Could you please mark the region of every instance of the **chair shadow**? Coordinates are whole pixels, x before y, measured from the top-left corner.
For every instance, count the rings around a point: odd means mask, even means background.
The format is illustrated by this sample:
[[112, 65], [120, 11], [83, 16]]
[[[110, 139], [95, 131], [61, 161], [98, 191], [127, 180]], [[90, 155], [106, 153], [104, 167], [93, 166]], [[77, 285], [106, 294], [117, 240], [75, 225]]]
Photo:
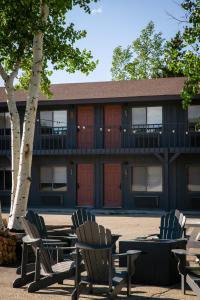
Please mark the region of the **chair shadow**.
[[[69, 296], [72, 294], [74, 288], [75, 287], [66, 285], [62, 287], [61, 286], [57, 287], [50, 287], [43, 290], [40, 290], [36, 292], [36, 294], [45, 295]], [[107, 294], [108, 289], [103, 287], [95, 287], [94, 289], [94, 293], [90, 294], [88, 289], [87, 289], [81, 294], [81, 298], [92, 300], [91, 299], [97, 300], [102, 299], [108, 299], [108, 292]], [[144, 291], [140, 291], [136, 290], [138, 291], [134, 291], [131, 293], [133, 294], [128, 297], [126, 295], [126, 291], [121, 291], [117, 298], [120, 299], [124, 299], [131, 300], [129, 299], [140, 300], [145, 300], [160, 299], [158, 295], [154, 297], [145, 296], [146, 292]], [[172, 298], [166, 297], [168, 298], [162, 298], [162, 300], [174, 300], [176, 299]]]
[[[171, 297], [164, 297], [163, 294], [161, 299], [159, 293], [151, 296], [147, 296], [145, 291], [139, 290], [139, 286], [135, 291], [133, 290], [130, 296], [127, 297], [126, 292], [125, 290], [121, 291], [117, 298], [117, 299], [121, 299], [132, 300], [130, 299], [137, 300], [150, 300], [154, 299], [171, 300], [176, 300], [175, 298]], [[42, 295], [46, 295], [65, 296], [65, 297], [71, 295], [74, 289], [74, 285], [72, 283], [71, 286], [68, 282], [68, 284], [64, 284], [59, 286], [52, 286], [36, 292], [35, 294]], [[81, 295], [81, 299], [82, 298], [90, 300], [108, 299], [108, 288], [99, 286], [95, 286], [94, 289], [93, 294], [90, 294], [88, 288], [85, 289]], [[196, 295], [190, 295], [191, 299], [196, 299]], [[176, 286], [172, 286], [172, 289], [177, 287]]]

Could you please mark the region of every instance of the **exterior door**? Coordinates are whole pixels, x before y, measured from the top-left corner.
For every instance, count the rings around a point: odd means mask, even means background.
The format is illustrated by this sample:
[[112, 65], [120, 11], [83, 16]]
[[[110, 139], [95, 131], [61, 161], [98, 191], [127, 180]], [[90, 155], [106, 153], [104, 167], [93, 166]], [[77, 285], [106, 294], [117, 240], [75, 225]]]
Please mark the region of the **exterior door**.
[[118, 208], [122, 206], [122, 202], [121, 183], [121, 165], [117, 163], [112, 163], [114, 164], [104, 164], [104, 207], [111, 208]]
[[105, 127], [104, 134], [104, 143], [106, 148], [117, 148], [121, 147], [121, 126], [122, 110], [121, 105], [106, 105], [104, 108], [104, 123]]
[[78, 108], [77, 115], [78, 135], [78, 148], [84, 149], [93, 148], [94, 144], [94, 107], [92, 106], [79, 106]]
[[78, 164], [77, 167], [77, 206], [81, 206], [92, 207], [94, 206], [94, 165], [92, 164]]

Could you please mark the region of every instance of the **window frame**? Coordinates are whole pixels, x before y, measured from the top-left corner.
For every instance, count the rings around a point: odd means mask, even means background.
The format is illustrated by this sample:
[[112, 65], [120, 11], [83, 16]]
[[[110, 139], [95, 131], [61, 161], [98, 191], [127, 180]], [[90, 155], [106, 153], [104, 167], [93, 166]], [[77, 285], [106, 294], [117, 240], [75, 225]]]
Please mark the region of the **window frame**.
[[7, 126], [8, 123], [6, 121], [6, 114], [9, 118], [10, 120], [10, 116], [9, 112], [0, 112], [0, 115], [3, 115], [3, 127], [0, 127], [0, 135], [10, 135], [11, 133], [11, 124], [9, 121], [9, 126]]
[[[43, 135], [56, 135], [67, 134], [68, 124], [68, 110], [66, 109], [62, 109], [64, 110], [43, 110], [39, 111], [39, 121], [41, 133]], [[54, 126], [54, 113], [56, 112], [65, 112], [66, 114], [66, 126]], [[51, 113], [52, 119], [53, 120], [49, 120], [52, 124], [52, 126], [45, 126], [41, 124], [41, 113], [43, 112], [47, 112]]]
[[[63, 192], [67, 192], [68, 190], [68, 166], [58, 165], [42, 165], [44, 166], [40, 166], [39, 177], [39, 191], [42, 192], [56, 192], [58, 193]], [[65, 188], [67, 189], [62, 190], [58, 190], [54, 188], [54, 183], [55, 185], [54, 178], [54, 169], [57, 168], [65, 168], [66, 172], [66, 177]], [[43, 190], [42, 187], [41, 176], [41, 172], [42, 168], [50, 168], [51, 170], [52, 178], [52, 182], [48, 184], [51, 184], [51, 186], [49, 190]], [[64, 182], [63, 183], [64, 185]]]
[[193, 103], [187, 110], [187, 122], [189, 130], [193, 131], [198, 132], [200, 131], [200, 123], [199, 125], [200, 121], [200, 115], [199, 118], [199, 123], [197, 122], [190, 122], [189, 117], [189, 109], [192, 107], [199, 107], [200, 109], [200, 104], [194, 105]]
[[196, 193], [200, 193], [200, 189], [197, 191], [195, 191], [189, 190], [189, 168], [192, 167], [198, 167], [200, 170], [200, 164], [187, 164], [186, 167], [186, 191], [189, 193], [194, 193], [192, 194]]
[[9, 167], [4, 167], [6, 168], [0, 168], [0, 172], [1, 171], [5, 172], [3, 173], [4, 174], [3, 177], [3, 189], [0, 189], [1, 193], [3, 191], [4, 192], [11, 191], [12, 187], [12, 177], [11, 178], [11, 184], [10, 189], [6, 189], [5, 186], [6, 188], [6, 180], [5, 173], [7, 171], [9, 171], [10, 172], [10, 176], [12, 176], [11, 172], [11, 170]]
[[[163, 128], [163, 106], [132, 106], [131, 109], [131, 128], [139, 132], [152, 133], [159, 131]], [[161, 111], [162, 123], [155, 123], [153, 124], [149, 123], [149, 124], [147, 123], [148, 115], [148, 108], [161, 108]], [[145, 124], [133, 124], [133, 109], [137, 109], [138, 108], [144, 108], [145, 110], [145, 117], [146, 121]], [[152, 125], [161, 125], [157, 127], [158, 126], [153, 127]]]
[[[131, 164], [130, 167], [131, 176], [130, 177], [131, 182], [130, 183], [130, 191], [133, 193], [146, 193], [150, 194], [155, 193], [163, 193], [164, 183], [163, 181], [164, 177], [164, 173], [163, 166], [160, 164], [150, 164], [152, 165], [146, 164]], [[147, 177], [148, 172], [147, 171], [149, 167], [160, 167], [161, 169], [162, 178], [161, 189], [160, 191], [149, 191], [147, 190], [148, 184], [148, 175]], [[136, 167], [140, 167], [145, 168], [145, 190], [143, 191], [133, 190], [132, 185], [133, 187], [133, 168]]]

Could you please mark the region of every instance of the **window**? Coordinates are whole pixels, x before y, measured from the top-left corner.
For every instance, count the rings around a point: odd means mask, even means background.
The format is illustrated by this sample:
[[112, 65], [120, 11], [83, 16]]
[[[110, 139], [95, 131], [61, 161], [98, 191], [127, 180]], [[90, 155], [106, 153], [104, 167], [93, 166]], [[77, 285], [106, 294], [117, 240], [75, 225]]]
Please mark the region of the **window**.
[[12, 179], [11, 172], [9, 169], [0, 169], [0, 190], [3, 191], [7, 190], [11, 190], [12, 183]]
[[42, 191], [59, 191], [57, 192], [63, 191], [67, 191], [67, 168], [65, 167], [41, 167], [40, 172], [40, 187]]
[[42, 134], [66, 134], [67, 126], [67, 112], [66, 110], [64, 111], [41, 111], [40, 114], [40, 124], [42, 128]]
[[200, 125], [199, 127], [200, 119], [200, 105], [191, 105], [190, 107], [189, 105], [188, 112], [188, 118], [189, 128], [195, 130], [199, 129]]
[[0, 135], [10, 135], [10, 117], [8, 112], [4, 112], [6, 113], [0, 113]]
[[143, 129], [148, 132], [153, 132], [157, 130], [159, 129], [157, 128], [162, 128], [162, 107], [136, 107], [132, 108], [132, 127], [136, 129]]
[[200, 189], [200, 166], [189, 166], [188, 169], [188, 191], [192, 191], [193, 192], [198, 191], [199, 193]]
[[162, 167], [160, 166], [133, 166], [132, 169], [132, 191], [145, 192], [161, 192], [162, 190]]

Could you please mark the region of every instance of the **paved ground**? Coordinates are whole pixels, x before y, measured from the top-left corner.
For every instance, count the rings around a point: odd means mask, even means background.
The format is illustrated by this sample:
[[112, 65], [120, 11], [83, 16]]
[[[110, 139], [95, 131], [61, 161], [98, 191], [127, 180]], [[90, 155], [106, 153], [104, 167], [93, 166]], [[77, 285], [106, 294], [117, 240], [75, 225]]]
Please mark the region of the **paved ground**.
[[[18, 289], [13, 289], [12, 286], [13, 281], [16, 277], [14, 268], [10, 268], [0, 267], [0, 300], [21, 300], [26, 299], [30, 300], [35, 299], [70, 299], [70, 293], [73, 287], [73, 281], [65, 281], [63, 285], [55, 285], [50, 288], [40, 291], [34, 294], [29, 294], [26, 292], [26, 288]], [[118, 233], [122, 235], [121, 239], [128, 239], [153, 233], [158, 232], [159, 221], [159, 217], [125, 216], [98, 216], [96, 221], [111, 229], [113, 233]], [[184, 300], [195, 300], [197, 299], [191, 291], [187, 291], [187, 295], [183, 295], [180, 290], [180, 286], [178, 284], [177, 286], [167, 287], [141, 286], [132, 287], [132, 295], [128, 298], [125, 297], [125, 289], [118, 298], [125, 299], [141, 300], [158, 299], [173, 300], [177, 299]], [[70, 224], [70, 216], [66, 215], [43, 215], [47, 224], [63, 224], [67, 223]], [[97, 294], [93, 295], [93, 296], [85, 294], [79, 299], [107, 299], [106, 295], [102, 296], [101, 288], [96, 289]]]

